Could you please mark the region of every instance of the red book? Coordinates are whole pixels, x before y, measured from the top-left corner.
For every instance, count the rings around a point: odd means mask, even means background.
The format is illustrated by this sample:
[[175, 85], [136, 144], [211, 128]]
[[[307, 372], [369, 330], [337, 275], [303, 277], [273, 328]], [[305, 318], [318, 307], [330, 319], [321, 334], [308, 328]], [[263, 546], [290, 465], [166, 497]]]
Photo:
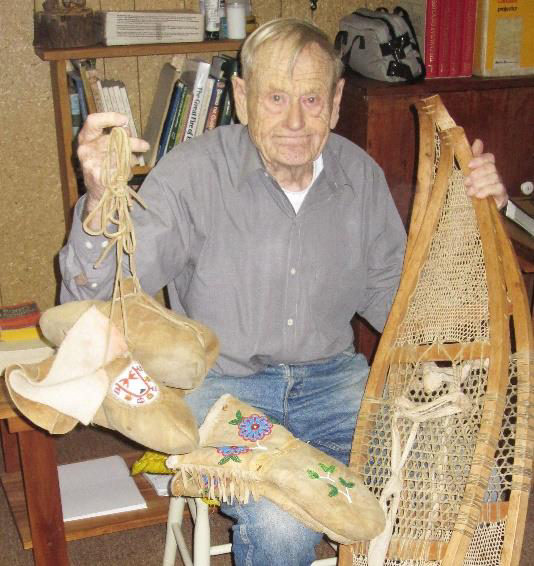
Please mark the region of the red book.
[[460, 76], [472, 76], [475, 36], [476, 16], [477, 0], [464, 0], [463, 17], [463, 29], [461, 45], [461, 57]]
[[439, 22], [439, 8], [440, 0], [427, 0], [425, 24], [425, 44], [424, 48], [425, 52], [426, 77], [429, 78], [438, 76], [438, 59], [439, 29], [438, 20]]
[[456, 77], [460, 75], [461, 59], [461, 48], [463, 29], [463, 8], [465, 1], [463, 0], [451, 0], [451, 21], [449, 39], [449, 77]]
[[40, 317], [40, 310], [35, 302], [27, 302], [9, 306], [4, 306], [0, 307], [0, 329], [15, 329], [36, 326]]
[[451, 8], [452, 0], [441, 0], [439, 3], [439, 21], [438, 25], [439, 29], [438, 52], [438, 70], [437, 75], [441, 77], [445, 77], [449, 76], [449, 61], [451, 17]]

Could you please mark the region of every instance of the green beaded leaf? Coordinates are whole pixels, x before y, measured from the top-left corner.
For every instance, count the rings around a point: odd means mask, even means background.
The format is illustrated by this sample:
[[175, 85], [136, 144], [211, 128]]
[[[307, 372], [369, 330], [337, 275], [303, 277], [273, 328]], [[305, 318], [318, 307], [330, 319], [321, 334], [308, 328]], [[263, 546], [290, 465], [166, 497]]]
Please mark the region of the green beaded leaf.
[[342, 477], [339, 477], [339, 482], [345, 487], [350, 488], [354, 487], [355, 483], [353, 482], [344, 480]]
[[236, 418], [230, 421], [229, 420], [229, 424], [234, 425], [238, 425], [243, 419], [243, 417], [241, 411], [238, 410], [236, 413]]
[[338, 495], [339, 492], [337, 487], [333, 485], [330, 486], [329, 497], [333, 497], [337, 495]]
[[319, 479], [319, 477], [320, 477], [318, 473], [312, 470], [308, 469], [307, 472], [309, 477], [313, 479]]
[[327, 473], [333, 473], [335, 470], [335, 465], [328, 466], [321, 463], [319, 463], [319, 465], [324, 472]]

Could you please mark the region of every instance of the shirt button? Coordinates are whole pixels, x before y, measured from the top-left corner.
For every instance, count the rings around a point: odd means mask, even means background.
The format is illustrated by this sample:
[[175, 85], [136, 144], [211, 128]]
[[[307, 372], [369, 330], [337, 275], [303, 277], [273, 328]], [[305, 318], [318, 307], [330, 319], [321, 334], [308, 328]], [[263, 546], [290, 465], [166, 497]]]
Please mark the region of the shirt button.
[[290, 270], [290, 274], [293, 275], [297, 274], [296, 273], [296, 268], [292, 267]]
[[287, 321], [287, 325], [289, 326], [293, 326], [294, 322], [295, 321], [291, 318], [290, 317]]
[[101, 246], [102, 248], [106, 248], [108, 244], [108, 243], [107, 239], [106, 241], [101, 242]]
[[88, 249], [92, 249], [93, 248], [93, 244], [89, 241], [86, 241], [85, 243], [85, 247]]
[[92, 283], [91, 283], [90, 287], [92, 288], [96, 288], [98, 285], [98, 283], [94, 282]]

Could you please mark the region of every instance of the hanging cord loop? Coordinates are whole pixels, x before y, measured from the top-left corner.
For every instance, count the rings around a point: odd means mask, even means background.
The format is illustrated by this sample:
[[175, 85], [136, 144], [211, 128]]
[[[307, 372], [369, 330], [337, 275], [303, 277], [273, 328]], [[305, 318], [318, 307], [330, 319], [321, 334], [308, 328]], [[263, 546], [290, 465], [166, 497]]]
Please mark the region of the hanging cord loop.
[[[134, 292], [141, 291], [136, 271], [135, 258], [136, 241], [134, 229], [130, 214], [135, 200], [143, 207], [147, 207], [141, 198], [127, 183], [131, 177], [130, 162], [131, 149], [128, 135], [122, 127], [114, 127], [111, 131], [108, 148], [102, 169], [101, 178], [105, 191], [96, 208], [88, 214], [83, 224], [84, 230], [89, 234], [95, 236], [102, 235], [109, 239], [109, 245], [103, 250], [94, 267], [98, 267], [115, 245], [117, 265], [111, 307], [110, 317], [112, 321], [116, 299], [120, 298], [124, 333], [127, 338], [127, 330], [126, 311], [124, 305], [122, 262], [124, 252], [129, 256], [130, 268], [133, 280]], [[89, 227], [95, 217], [100, 217], [100, 229], [94, 231]]]

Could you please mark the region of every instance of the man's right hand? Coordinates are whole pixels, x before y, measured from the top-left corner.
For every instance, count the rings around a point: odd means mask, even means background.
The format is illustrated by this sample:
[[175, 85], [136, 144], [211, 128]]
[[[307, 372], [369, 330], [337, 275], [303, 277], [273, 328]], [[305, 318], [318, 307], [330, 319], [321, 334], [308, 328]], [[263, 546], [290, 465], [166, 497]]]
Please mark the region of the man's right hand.
[[[81, 166], [87, 193], [83, 217], [85, 217], [96, 208], [105, 190], [101, 180], [101, 173], [109, 143], [109, 129], [116, 126], [127, 127], [128, 120], [125, 115], [114, 112], [89, 114], [78, 136], [78, 149], [77, 153]], [[143, 153], [149, 149], [149, 144], [144, 140], [137, 138], [130, 138], [131, 152], [131, 167], [137, 163], [136, 153]], [[97, 231], [100, 227], [100, 219], [95, 218], [89, 227]]]

